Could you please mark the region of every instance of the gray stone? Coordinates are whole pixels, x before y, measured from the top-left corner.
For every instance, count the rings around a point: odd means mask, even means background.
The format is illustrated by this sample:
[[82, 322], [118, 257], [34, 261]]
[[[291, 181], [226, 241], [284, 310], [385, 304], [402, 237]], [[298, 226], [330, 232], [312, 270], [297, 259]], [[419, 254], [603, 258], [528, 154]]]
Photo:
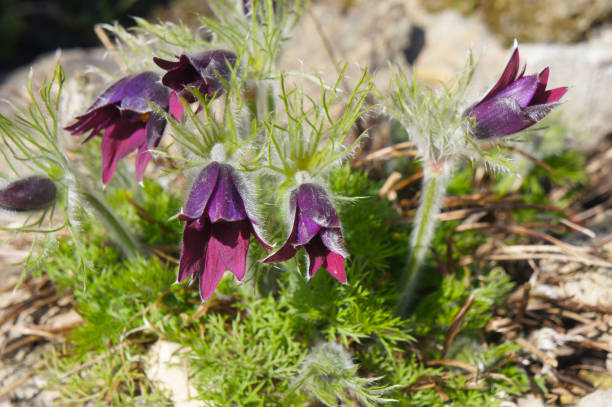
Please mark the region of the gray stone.
[[612, 390], [598, 390], [584, 397], [577, 403], [577, 407], [608, 407], [612, 405]]

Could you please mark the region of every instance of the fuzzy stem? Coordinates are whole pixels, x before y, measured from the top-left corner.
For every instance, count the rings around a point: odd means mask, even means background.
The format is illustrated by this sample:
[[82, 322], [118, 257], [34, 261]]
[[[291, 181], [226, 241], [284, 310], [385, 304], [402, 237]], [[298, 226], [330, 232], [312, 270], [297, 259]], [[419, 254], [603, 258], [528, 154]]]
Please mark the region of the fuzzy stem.
[[119, 246], [125, 255], [130, 258], [134, 258], [140, 253], [136, 239], [120, 220], [116, 217], [112, 209], [106, 203], [103, 198], [94, 192], [88, 190], [82, 191], [81, 196], [95, 214], [97, 219], [101, 222], [112, 238]]
[[411, 236], [411, 249], [403, 276], [403, 287], [398, 303], [398, 313], [403, 316], [415, 300], [415, 293], [421, 278], [422, 265], [425, 255], [433, 237], [442, 201], [446, 193], [447, 186], [452, 174], [453, 166], [451, 162], [434, 162], [428, 161], [423, 164], [423, 184], [421, 198], [414, 220], [414, 225]]

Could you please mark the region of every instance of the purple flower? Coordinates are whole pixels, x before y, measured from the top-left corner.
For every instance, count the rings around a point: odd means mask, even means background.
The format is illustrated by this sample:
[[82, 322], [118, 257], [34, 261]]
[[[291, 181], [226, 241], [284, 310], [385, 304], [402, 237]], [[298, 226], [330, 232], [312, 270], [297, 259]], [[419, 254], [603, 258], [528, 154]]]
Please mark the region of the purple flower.
[[246, 270], [246, 261], [251, 233], [268, 250], [273, 248], [264, 241], [257, 230], [257, 223], [248, 205], [246, 185], [235, 169], [230, 165], [217, 162], [213, 162], [203, 169], [194, 183], [182, 213], [178, 217], [185, 223], [178, 275], [179, 282], [198, 273], [200, 280], [200, 295], [203, 300], [208, 299], [216, 288], [223, 274], [227, 270], [233, 273], [238, 280], [242, 280]]
[[524, 76], [525, 66], [519, 74], [519, 52], [517, 46], [514, 51], [503, 73], [498, 81], [482, 100], [472, 106], [466, 111], [465, 116], [475, 119], [475, 124], [472, 130], [472, 135], [481, 139], [506, 136], [522, 130], [536, 123], [545, 117], [552, 109], [560, 104], [560, 100], [567, 90], [567, 86], [546, 91], [549, 73], [548, 67], [538, 74]]
[[102, 165], [102, 179], [104, 184], [108, 183], [114, 174], [118, 161], [133, 151], [138, 150], [135, 163], [137, 179], [142, 180], [145, 168], [151, 157], [150, 149], [156, 148], [161, 139], [166, 123], [164, 118], [152, 110], [146, 101], [151, 101], [167, 112], [169, 103], [169, 91], [161, 84], [159, 75], [152, 72], [144, 72], [139, 74], [128, 76], [118, 81], [101, 94], [84, 115], [78, 116], [76, 123], [65, 128], [74, 135], [81, 135], [91, 130], [90, 134], [82, 143], [88, 141], [105, 128], [101, 143]]
[[0, 207], [16, 211], [26, 211], [43, 209], [51, 205], [55, 200], [57, 189], [54, 183], [49, 179], [42, 176], [36, 175], [17, 180], [12, 182], [0, 190]]
[[153, 59], [158, 66], [167, 71], [162, 78], [162, 83], [173, 90], [181, 96], [191, 103], [197, 101], [194, 96], [186, 87], [191, 87], [197, 89], [205, 98], [210, 99], [223, 93], [224, 89], [224, 85], [220, 78], [227, 82], [231, 79], [231, 67], [235, 66], [237, 59], [236, 55], [230, 51], [222, 50], [211, 50], [193, 55], [183, 54], [174, 62], [155, 57]]
[[293, 220], [292, 229], [284, 245], [275, 253], [262, 261], [266, 263], [275, 263], [285, 261], [294, 256], [300, 248], [304, 247], [308, 255], [308, 274], [311, 278], [320, 267], [325, 267], [330, 274], [343, 284], [347, 282], [343, 259], [348, 256], [344, 249], [340, 222], [336, 211], [326, 191], [320, 186], [307, 183], [299, 186], [290, 196], [290, 216]]

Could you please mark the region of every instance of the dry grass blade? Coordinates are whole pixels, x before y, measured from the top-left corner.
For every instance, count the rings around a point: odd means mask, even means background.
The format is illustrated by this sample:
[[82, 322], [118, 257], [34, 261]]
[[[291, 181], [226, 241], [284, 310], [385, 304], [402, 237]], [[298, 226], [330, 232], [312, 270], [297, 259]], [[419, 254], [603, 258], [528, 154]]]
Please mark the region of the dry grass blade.
[[447, 352], [450, 345], [460, 330], [462, 322], [463, 322], [467, 313], [472, 306], [476, 297], [472, 293], [464, 303], [461, 308], [455, 316], [447, 332], [445, 340], [443, 349], [441, 354], [441, 358], [444, 358]]

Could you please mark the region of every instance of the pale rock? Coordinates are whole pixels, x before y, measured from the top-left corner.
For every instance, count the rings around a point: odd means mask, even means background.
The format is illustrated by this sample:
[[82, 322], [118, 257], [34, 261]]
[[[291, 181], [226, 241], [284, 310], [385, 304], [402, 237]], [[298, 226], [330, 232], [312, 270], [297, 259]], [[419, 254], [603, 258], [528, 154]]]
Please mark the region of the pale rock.
[[577, 407], [610, 407], [612, 404], [612, 389], [610, 390], [599, 390], [592, 393], [584, 397], [577, 402]]
[[521, 398], [517, 401], [517, 407], [545, 407], [545, 405], [542, 400], [542, 399], [536, 397], [532, 395], [528, 395], [527, 397]]
[[190, 383], [187, 367], [181, 355], [181, 346], [177, 343], [162, 340], [158, 340], [151, 348], [147, 354], [145, 362], [145, 373], [147, 377], [161, 388], [165, 390], [172, 400], [174, 407], [200, 407], [204, 405], [202, 401], [192, 399], [198, 394]]

